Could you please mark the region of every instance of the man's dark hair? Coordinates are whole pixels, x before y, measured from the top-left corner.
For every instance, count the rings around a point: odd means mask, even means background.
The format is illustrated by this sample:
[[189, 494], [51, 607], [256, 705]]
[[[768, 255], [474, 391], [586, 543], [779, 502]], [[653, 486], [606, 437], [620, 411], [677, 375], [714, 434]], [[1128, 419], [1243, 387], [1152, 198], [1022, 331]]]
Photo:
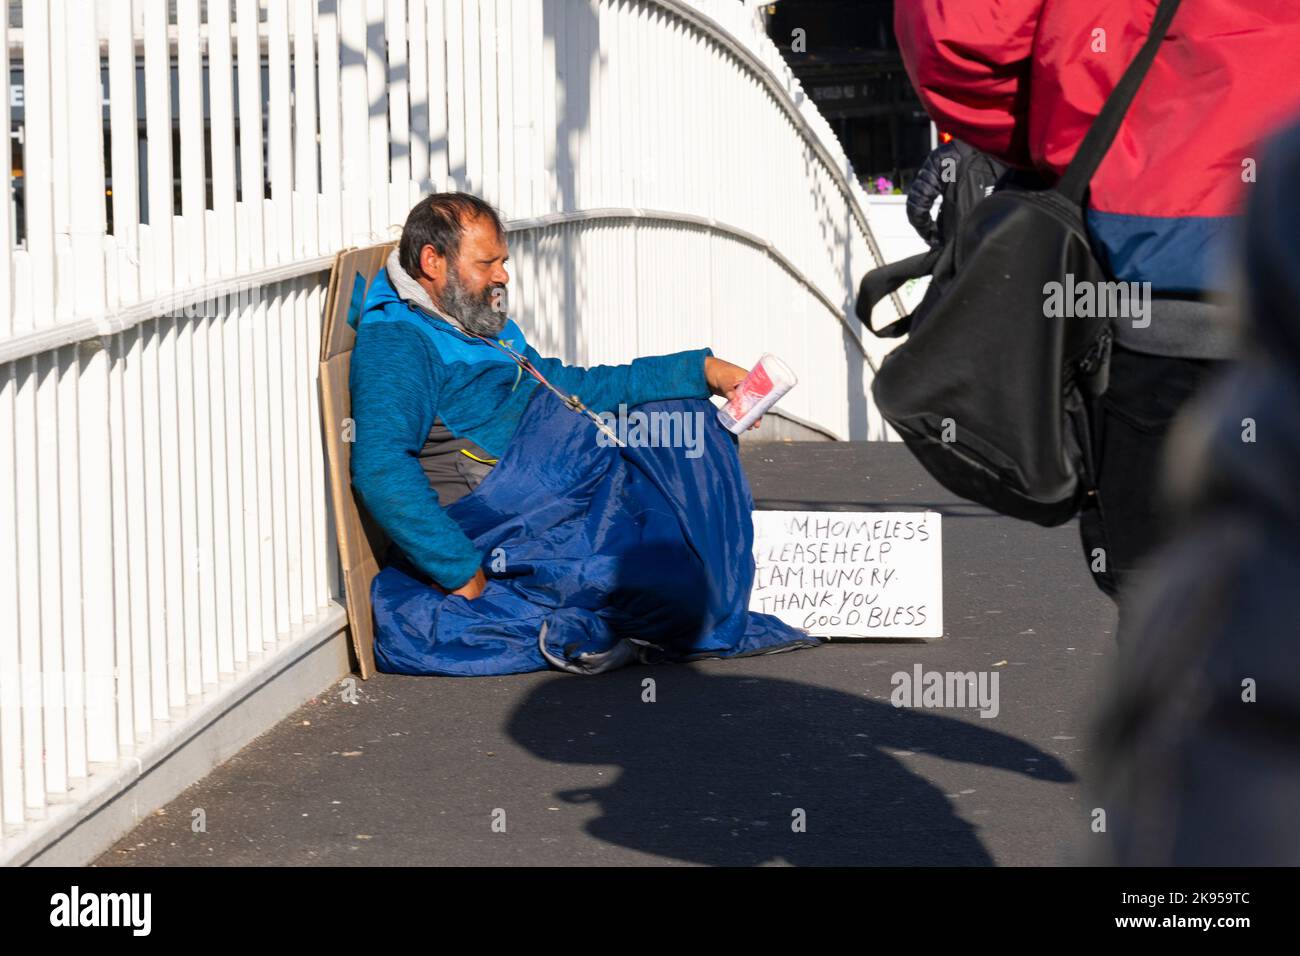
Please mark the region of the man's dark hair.
[[457, 258], [465, 224], [482, 216], [486, 216], [496, 230], [498, 237], [504, 237], [504, 226], [496, 210], [481, 198], [464, 192], [439, 192], [422, 199], [411, 209], [403, 228], [399, 245], [399, 261], [404, 270], [414, 278], [428, 278], [420, 271], [420, 251], [427, 245], [432, 245], [439, 254], [453, 262]]

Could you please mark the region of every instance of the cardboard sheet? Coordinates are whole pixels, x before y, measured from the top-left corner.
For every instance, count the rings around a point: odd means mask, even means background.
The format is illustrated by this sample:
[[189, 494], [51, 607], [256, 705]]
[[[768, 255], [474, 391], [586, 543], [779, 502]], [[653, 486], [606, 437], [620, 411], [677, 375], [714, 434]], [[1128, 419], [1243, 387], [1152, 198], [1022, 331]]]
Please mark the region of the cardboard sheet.
[[350, 479], [350, 453], [353, 434], [348, 387], [351, 351], [355, 340], [354, 326], [371, 280], [379, 272], [394, 244], [387, 244], [341, 251], [335, 259], [326, 300], [321, 343], [320, 376], [324, 436], [331, 498], [344, 583], [351, 641], [360, 675], [365, 680], [375, 673], [370, 585], [379, 569], [379, 560], [387, 546], [386, 536], [354, 499]]

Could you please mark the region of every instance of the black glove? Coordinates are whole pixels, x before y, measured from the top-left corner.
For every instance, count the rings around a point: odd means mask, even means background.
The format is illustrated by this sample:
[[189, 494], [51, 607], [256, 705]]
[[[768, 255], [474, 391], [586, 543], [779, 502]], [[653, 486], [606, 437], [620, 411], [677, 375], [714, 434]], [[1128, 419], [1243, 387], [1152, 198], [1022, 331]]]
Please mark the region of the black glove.
[[932, 247], [939, 245], [938, 229], [932, 214], [932, 209], [937, 199], [943, 194], [946, 184], [943, 179], [944, 170], [951, 169], [954, 175], [960, 164], [964, 151], [955, 140], [938, 147], [928, 155], [907, 191], [906, 212], [909, 221], [921, 237]]

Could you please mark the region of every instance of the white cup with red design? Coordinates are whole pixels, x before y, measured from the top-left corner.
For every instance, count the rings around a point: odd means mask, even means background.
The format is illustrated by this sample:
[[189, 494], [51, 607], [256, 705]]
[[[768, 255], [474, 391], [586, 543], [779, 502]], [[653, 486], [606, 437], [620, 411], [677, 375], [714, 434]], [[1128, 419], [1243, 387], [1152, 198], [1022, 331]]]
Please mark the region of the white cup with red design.
[[736, 435], [740, 435], [764, 414], [792, 388], [797, 384], [797, 378], [791, 369], [775, 355], [766, 352], [739, 385], [728, 402], [718, 409], [717, 416], [722, 425]]

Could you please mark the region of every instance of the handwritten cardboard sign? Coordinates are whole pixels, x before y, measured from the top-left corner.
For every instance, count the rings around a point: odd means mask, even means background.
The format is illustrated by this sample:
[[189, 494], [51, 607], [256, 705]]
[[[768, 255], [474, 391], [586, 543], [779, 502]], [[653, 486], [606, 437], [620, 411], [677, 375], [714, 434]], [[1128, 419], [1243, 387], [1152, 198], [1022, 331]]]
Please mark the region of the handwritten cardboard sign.
[[939, 637], [943, 636], [941, 516], [934, 512], [852, 512], [754, 511], [756, 573], [749, 609], [773, 615], [814, 635], [830, 637]]

